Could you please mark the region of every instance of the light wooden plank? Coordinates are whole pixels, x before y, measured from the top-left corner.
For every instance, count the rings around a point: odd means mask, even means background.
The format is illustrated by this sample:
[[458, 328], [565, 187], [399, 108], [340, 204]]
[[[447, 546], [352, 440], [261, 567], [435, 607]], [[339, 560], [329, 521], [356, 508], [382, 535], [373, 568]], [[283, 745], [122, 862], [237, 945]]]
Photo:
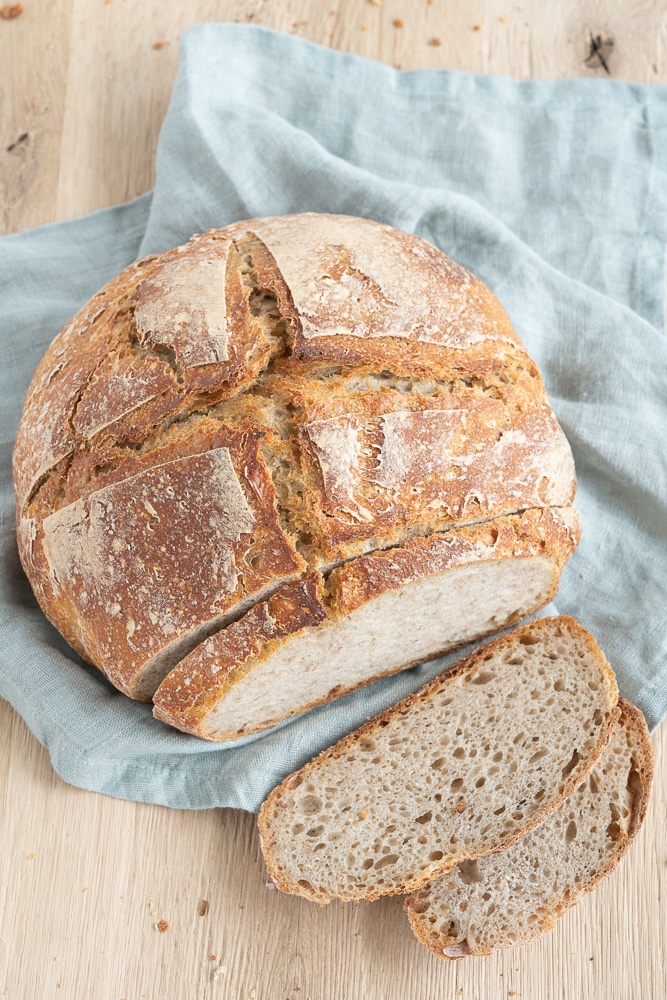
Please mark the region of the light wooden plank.
[[[324, 908], [281, 894], [268, 883], [252, 816], [231, 810], [177, 811], [116, 800], [69, 787], [52, 772], [47, 755], [7, 703], [0, 703], [0, 799], [3, 804], [0, 834], [0, 996], [42, 997], [63, 986], [60, 996], [96, 1000], [143, 997], [248, 997], [254, 988], [256, 1000], [344, 997], [348, 1000], [466, 997], [482, 1000], [512, 995], [549, 1000], [612, 1000], [667, 996], [667, 980], [661, 957], [667, 947], [667, 917], [662, 900], [667, 860], [662, 829], [666, 812], [667, 741], [664, 727], [655, 738], [658, 778], [647, 821], [630, 855], [602, 886], [560, 920], [554, 933], [534, 944], [485, 958], [449, 964], [432, 956], [411, 935], [398, 898], [357, 905], [336, 903]], [[161, 919], [170, 922], [166, 933], [155, 929]], [[208, 912], [200, 916], [201, 900], [208, 900]]]
[[616, 40], [608, 61], [613, 76], [644, 83], [667, 83], [667, 7], [659, 0], [629, 3], [624, 0], [568, 0], [553, 6], [530, 0], [517, 4], [500, 0], [433, 0], [384, 0], [380, 8], [365, 0], [195, 0], [188, 4], [132, 3], [128, 0], [32, 0], [21, 19], [0, 23], [2, 61], [9, 83], [0, 106], [0, 132], [5, 148], [27, 131], [36, 139], [0, 157], [0, 198], [4, 232], [126, 201], [153, 186], [156, 142], [178, 66], [178, 39], [187, 28], [206, 20], [247, 21], [285, 30], [333, 47], [385, 61], [399, 68], [444, 67], [525, 77], [605, 76], [605, 69], [585, 66], [591, 36], [608, 35]]
[[[47, 755], [9, 706], [0, 702], [0, 996], [98, 999], [247, 997], [256, 1000], [458, 998], [481, 999], [516, 996], [538, 1000], [616, 1000], [667, 996], [667, 982], [660, 957], [667, 953], [667, 920], [664, 903], [667, 858], [662, 831], [667, 808], [667, 738], [664, 727], [656, 737], [657, 781], [647, 823], [629, 857], [603, 886], [562, 919], [553, 934], [531, 946], [483, 959], [448, 964], [435, 959], [411, 937], [397, 898], [354, 906], [335, 904], [322, 909], [269, 888], [251, 815], [227, 811], [187, 812], [119, 801], [69, 787], [53, 773]], [[616, 41], [608, 59], [612, 76], [642, 82], [667, 82], [667, 7], [657, 0], [563, 0], [555, 6], [529, 0], [519, 4], [490, 0], [385, 0], [380, 8], [363, 0], [198, 0], [185, 5], [119, 0], [25, 0], [22, 18], [0, 24], [0, 62], [4, 70], [0, 104], [0, 222], [6, 232], [122, 201], [151, 187], [156, 142], [178, 64], [177, 38], [186, 28], [209, 18], [258, 22], [405, 68], [444, 67], [525, 77], [605, 76], [604, 69], [584, 66], [591, 34], [611, 35]], [[32, 139], [6, 151], [26, 130]], [[165, 934], [154, 929], [160, 918], [171, 923]], [[202, 898], [209, 902], [207, 915], [198, 915]]]
[[69, 46], [73, 0], [55, 0], [47, 5], [43, 0], [38, 4], [25, 3], [23, 14], [14, 20], [0, 20], [0, 66], [2, 74], [0, 85], [0, 235], [55, 219], [62, 122], [65, 109], [65, 84], [70, 51]]

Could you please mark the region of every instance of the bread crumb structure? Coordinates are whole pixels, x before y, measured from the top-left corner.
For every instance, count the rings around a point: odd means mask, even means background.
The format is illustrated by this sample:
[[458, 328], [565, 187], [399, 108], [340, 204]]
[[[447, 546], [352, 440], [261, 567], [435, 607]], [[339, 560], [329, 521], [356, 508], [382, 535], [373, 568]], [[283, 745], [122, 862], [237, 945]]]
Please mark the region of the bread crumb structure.
[[318, 901], [368, 899], [409, 891], [460, 864], [463, 873], [475, 873], [474, 860], [509, 847], [541, 823], [587, 776], [605, 747], [618, 717], [618, 692], [614, 674], [593, 638], [571, 617], [538, 619], [489, 643], [411, 696], [383, 712], [282, 782], [263, 803], [258, 820], [261, 842], [269, 872], [279, 889]]
[[494, 949], [527, 943], [553, 928], [556, 920], [586, 892], [591, 891], [614, 869], [628, 849], [646, 815], [653, 773], [653, 752], [646, 723], [640, 711], [624, 699], [619, 699], [621, 714], [609, 743], [588, 777], [542, 825], [506, 851], [477, 860], [461, 862], [447, 874], [410, 895], [404, 904], [414, 933], [435, 955], [452, 959], [491, 953]]
[[43, 610], [74, 648], [130, 697], [155, 702], [155, 715], [174, 726], [209, 739], [234, 739], [517, 621], [554, 597], [561, 569], [579, 539], [572, 454], [548, 402], [542, 381], [499, 303], [483, 283], [437, 249], [417, 237], [368, 220], [312, 214], [242, 222], [195, 237], [186, 245], [131, 265], [93, 297], [53, 341], [31, 382], [13, 455], [20, 558]]

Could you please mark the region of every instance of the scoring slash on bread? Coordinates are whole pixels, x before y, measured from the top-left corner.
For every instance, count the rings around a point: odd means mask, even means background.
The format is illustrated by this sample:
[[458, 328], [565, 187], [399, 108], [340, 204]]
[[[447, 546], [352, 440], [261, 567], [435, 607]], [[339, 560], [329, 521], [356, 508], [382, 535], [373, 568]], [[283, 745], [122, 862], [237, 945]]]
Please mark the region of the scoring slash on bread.
[[536, 620], [484, 646], [420, 690], [374, 718], [281, 783], [263, 803], [258, 820], [261, 843], [268, 870], [278, 888], [325, 904], [332, 899], [358, 900], [411, 891], [453, 868], [508, 848], [542, 823], [591, 772], [609, 739], [620, 713], [615, 675], [594, 640], [573, 618], [561, 617]]
[[[553, 598], [563, 565], [578, 543], [574, 468], [570, 449], [551, 409], [540, 377], [497, 300], [480, 280], [422, 239], [367, 220], [310, 214], [242, 222], [195, 237], [186, 245], [131, 265], [93, 297], [49, 346], [28, 391], [14, 454], [18, 543], [21, 560], [43, 610], [74, 648], [129, 696], [155, 703], [155, 714], [175, 727], [211, 740], [234, 739], [517, 621]], [[400, 642], [388, 628], [398, 617], [403, 624]]]
[[438, 956], [456, 960], [467, 955], [489, 955], [494, 949], [528, 943], [554, 927], [555, 921], [585, 893], [594, 889], [620, 862], [640, 828], [647, 810], [653, 771], [653, 751], [644, 717], [634, 705], [621, 698], [619, 702], [621, 714], [608, 744], [587, 779], [573, 793], [541, 826], [504, 852], [456, 865], [451, 871], [408, 896], [404, 905], [415, 935]]

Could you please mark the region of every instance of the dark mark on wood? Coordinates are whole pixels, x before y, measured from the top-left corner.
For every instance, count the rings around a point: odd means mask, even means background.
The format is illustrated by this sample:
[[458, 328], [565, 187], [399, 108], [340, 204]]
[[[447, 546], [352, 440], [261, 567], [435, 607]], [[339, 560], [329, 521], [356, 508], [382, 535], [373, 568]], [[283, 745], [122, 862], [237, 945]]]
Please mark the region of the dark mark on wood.
[[608, 75], [611, 75], [607, 60], [614, 46], [614, 40], [611, 36], [594, 35], [590, 32], [589, 53], [584, 61], [586, 66], [590, 68], [597, 68], [602, 67]]
[[25, 142], [29, 139], [29, 132], [24, 132], [26, 133], [21, 134], [15, 142], [6, 147], [6, 152], [12, 152], [16, 148]]
[[203, 899], [200, 901], [198, 913], [202, 917], [206, 915], [209, 909], [209, 904], [207, 900]]

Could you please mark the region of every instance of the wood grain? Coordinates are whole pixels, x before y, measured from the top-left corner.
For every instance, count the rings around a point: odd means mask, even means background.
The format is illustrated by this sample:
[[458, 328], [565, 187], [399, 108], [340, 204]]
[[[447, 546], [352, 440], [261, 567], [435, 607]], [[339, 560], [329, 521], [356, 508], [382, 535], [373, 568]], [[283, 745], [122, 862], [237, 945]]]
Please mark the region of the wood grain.
[[[186, 4], [167, 4], [152, 0], [26, 0], [23, 15], [14, 21], [0, 21], [0, 62], [5, 80], [0, 99], [0, 232], [6, 232], [82, 213], [126, 200], [152, 187], [157, 139], [177, 70], [179, 36], [190, 27], [207, 20], [246, 21], [292, 32], [326, 45], [383, 61], [399, 68], [443, 67], [527, 77], [605, 76], [603, 66], [589, 68], [585, 63], [592, 35], [615, 39], [608, 63], [612, 76], [642, 83], [667, 83], [667, 6], [663, 0], [565, 0], [549, 5], [533, 0], [517, 4], [503, 0], [384, 0], [379, 7], [366, 0], [191, 0]], [[26, 132], [29, 138], [7, 153], [7, 148]]]
[[[91, 1000], [247, 998], [251, 1000], [423, 1000], [488, 1000], [513, 996], [534, 1000], [623, 1000], [667, 997], [667, 979], [661, 958], [667, 951], [665, 816], [667, 812], [667, 733], [656, 733], [657, 777], [647, 822], [628, 858], [598, 890], [560, 920], [554, 933], [532, 945], [485, 958], [446, 964], [430, 954], [411, 936], [398, 899], [321, 909], [268, 887], [252, 815], [225, 810], [177, 811], [116, 800], [67, 786], [52, 770], [47, 754], [8, 705], [0, 702], [0, 995], [28, 1000], [49, 996]], [[662, 0], [562, 0], [557, 4], [492, 0], [384, 0], [380, 7], [365, 0], [196, 0], [179, 6], [151, 0], [24, 0], [24, 13], [14, 21], [0, 21], [0, 226], [5, 233], [122, 201], [151, 187], [156, 142], [177, 68], [179, 35], [191, 25], [210, 19], [261, 23], [404, 68], [445, 67], [523, 77], [605, 76], [605, 68], [585, 66], [592, 34], [615, 39], [607, 62], [612, 76], [644, 83], [667, 82], [667, 7]]]

